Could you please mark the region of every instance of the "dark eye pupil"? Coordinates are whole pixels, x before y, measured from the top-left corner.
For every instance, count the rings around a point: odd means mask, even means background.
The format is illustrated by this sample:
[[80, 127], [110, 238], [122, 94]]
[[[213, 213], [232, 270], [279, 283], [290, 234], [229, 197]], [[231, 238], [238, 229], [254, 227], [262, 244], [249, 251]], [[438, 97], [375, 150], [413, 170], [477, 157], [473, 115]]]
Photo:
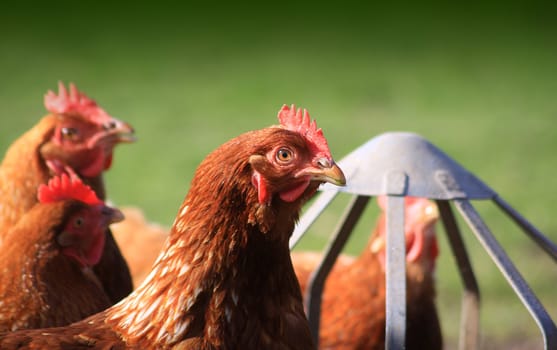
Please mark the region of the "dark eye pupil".
[[71, 137], [75, 136], [78, 134], [78, 130], [74, 128], [69, 127], [65, 127], [61, 129], [61, 131], [64, 136]]
[[282, 162], [290, 162], [293, 156], [292, 152], [288, 149], [287, 149], [281, 148], [283, 149], [279, 149], [276, 154], [276, 159]]

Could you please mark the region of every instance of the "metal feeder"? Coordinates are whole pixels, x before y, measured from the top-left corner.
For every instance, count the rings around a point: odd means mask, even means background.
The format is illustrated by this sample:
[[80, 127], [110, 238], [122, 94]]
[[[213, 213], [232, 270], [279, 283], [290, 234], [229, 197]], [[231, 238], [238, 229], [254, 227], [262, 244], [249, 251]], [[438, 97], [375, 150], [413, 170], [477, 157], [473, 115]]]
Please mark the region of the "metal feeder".
[[469, 200], [491, 200], [513, 220], [532, 239], [557, 262], [557, 245], [547, 238], [507, 203], [493, 190], [431, 143], [418, 135], [410, 133], [395, 132], [379, 135], [355, 150], [338, 162], [347, 177], [347, 186], [341, 188], [325, 184], [322, 192], [300, 220], [290, 240], [290, 249], [294, 247], [308, 228], [339, 192], [346, 192], [354, 195], [327, 248], [323, 259], [311, 278], [306, 297], [309, 324], [317, 344], [318, 339], [321, 297], [326, 278], [371, 196], [388, 195], [387, 226], [386, 285], [386, 349], [404, 349], [406, 328], [406, 271], [404, 221], [404, 196], [425, 197], [436, 201], [464, 287], [462, 303], [459, 349], [478, 349], [480, 291], [449, 201], [452, 201], [475, 235], [532, 316], [540, 329], [544, 340], [545, 349], [557, 349], [557, 327], [472, 205]]

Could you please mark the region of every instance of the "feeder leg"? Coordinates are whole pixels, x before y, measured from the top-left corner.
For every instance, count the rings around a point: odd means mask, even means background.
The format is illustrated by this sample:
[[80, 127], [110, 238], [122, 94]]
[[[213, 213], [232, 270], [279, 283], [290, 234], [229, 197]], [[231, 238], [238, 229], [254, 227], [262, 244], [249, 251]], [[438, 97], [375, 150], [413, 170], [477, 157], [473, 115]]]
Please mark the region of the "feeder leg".
[[493, 200], [506, 214], [512, 218], [515, 223], [519, 226], [543, 249], [557, 262], [557, 245], [550, 240], [545, 236], [529, 222], [519, 213], [515, 210], [505, 201], [499, 196], [495, 196]]
[[386, 327], [385, 348], [389, 350], [401, 349], [405, 349], [406, 323], [406, 250], [404, 228], [404, 197], [400, 196], [388, 196], [386, 223], [387, 228], [386, 261]]
[[326, 279], [336, 260], [343, 248], [349, 236], [362, 214], [370, 198], [367, 196], [355, 196], [349, 204], [341, 220], [326, 249], [324, 256], [317, 269], [312, 273], [306, 293], [309, 326], [315, 341], [316, 346], [318, 346], [319, 338], [319, 329], [322, 293]]
[[312, 205], [306, 212], [297, 224], [295, 229], [289, 241], [289, 247], [291, 251], [296, 245], [308, 229], [324, 210], [337, 195], [339, 192], [335, 190], [329, 190], [327, 191], [321, 192]]
[[528, 310], [536, 322], [541, 332], [544, 339], [545, 349], [557, 349], [557, 328], [544, 308], [497, 241], [469, 201], [460, 199], [456, 199], [454, 202], [459, 211], [463, 216], [472, 230], [491, 258], [507, 280], [517, 295]]
[[462, 297], [462, 308], [460, 329], [459, 348], [461, 350], [474, 349], [478, 348], [480, 295], [479, 288], [458, 226], [451, 208], [448, 202], [436, 200], [439, 209], [444, 227], [448, 237], [449, 243], [456, 261], [463, 284], [464, 288], [464, 293]]

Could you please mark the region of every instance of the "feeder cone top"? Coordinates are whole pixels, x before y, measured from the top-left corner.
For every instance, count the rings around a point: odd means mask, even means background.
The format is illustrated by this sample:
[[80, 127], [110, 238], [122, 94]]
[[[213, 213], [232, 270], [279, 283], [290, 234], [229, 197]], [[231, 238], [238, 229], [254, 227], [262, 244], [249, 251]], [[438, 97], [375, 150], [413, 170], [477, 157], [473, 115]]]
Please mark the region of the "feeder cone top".
[[327, 184], [322, 187], [323, 191], [332, 190], [356, 194], [373, 196], [386, 195], [399, 195], [421, 197], [443, 200], [458, 199], [491, 199], [497, 194], [479, 179], [431, 143], [417, 134], [404, 132], [389, 132], [377, 136], [353, 151], [337, 163], [345, 173], [347, 186], [340, 188]]

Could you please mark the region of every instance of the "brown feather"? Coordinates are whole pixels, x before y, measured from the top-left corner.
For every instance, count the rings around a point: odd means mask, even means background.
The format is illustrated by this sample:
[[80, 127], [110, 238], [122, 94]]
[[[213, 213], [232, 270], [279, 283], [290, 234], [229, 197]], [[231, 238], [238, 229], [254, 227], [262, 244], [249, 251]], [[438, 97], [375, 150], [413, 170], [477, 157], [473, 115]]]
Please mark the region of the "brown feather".
[[51, 135], [57, 119], [53, 116], [47, 116], [31, 129], [25, 133], [13, 143], [8, 149], [0, 166], [0, 243], [4, 233], [8, 231], [19, 219], [28, 210], [37, 202], [37, 188], [42, 184], [47, 182], [49, 178], [49, 173], [45, 163], [38, 154], [40, 145], [44, 143]]

